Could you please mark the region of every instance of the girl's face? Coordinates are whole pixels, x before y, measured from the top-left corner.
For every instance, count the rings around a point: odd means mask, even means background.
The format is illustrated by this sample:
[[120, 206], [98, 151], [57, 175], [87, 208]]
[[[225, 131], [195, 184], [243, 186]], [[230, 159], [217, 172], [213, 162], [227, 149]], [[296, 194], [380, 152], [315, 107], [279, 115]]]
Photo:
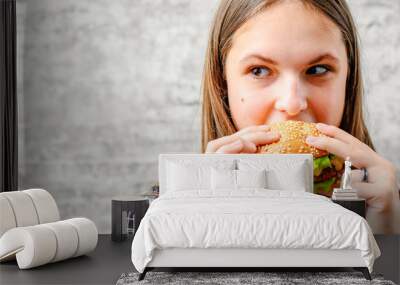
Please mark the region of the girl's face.
[[239, 29], [234, 34], [231, 48], [227, 56], [225, 69], [227, 82], [230, 111], [237, 129], [241, 129], [251, 125], [258, 125], [287, 120], [299, 120], [309, 122], [321, 122], [332, 125], [339, 126], [343, 112], [344, 106], [347, 73], [348, 69], [346, 49], [339, 28], [327, 17], [298, 1], [283, 1], [268, 8], [248, 21]]

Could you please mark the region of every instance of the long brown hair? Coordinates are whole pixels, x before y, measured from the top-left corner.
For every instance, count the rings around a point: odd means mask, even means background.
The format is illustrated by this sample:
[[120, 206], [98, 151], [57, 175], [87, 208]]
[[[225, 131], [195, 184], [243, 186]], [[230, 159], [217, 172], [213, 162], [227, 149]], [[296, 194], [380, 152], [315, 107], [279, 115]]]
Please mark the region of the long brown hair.
[[[231, 135], [237, 131], [232, 119], [227, 98], [227, 86], [224, 67], [227, 54], [231, 47], [233, 35], [247, 20], [280, 0], [222, 0], [215, 14], [210, 30], [203, 73], [202, 86], [202, 139], [201, 144], [202, 152], [205, 152], [208, 142], [223, 136]], [[360, 55], [358, 37], [355, 25], [348, 6], [345, 0], [302, 0], [303, 3], [321, 12], [333, 21], [341, 31], [347, 52], [348, 62], [348, 75], [346, 85], [346, 90], [344, 110], [339, 127], [374, 149], [373, 145], [364, 121], [362, 109], [363, 99], [363, 86], [360, 62]]]

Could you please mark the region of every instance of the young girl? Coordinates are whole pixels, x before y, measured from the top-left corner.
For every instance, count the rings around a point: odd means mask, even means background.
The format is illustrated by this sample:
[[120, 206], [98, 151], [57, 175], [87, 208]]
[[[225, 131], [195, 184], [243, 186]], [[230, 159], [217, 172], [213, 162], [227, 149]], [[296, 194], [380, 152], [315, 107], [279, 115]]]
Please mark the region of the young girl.
[[279, 134], [269, 131], [269, 123], [287, 120], [298, 120], [318, 123], [318, 129], [329, 137], [308, 137], [307, 143], [343, 158], [350, 157], [353, 166], [358, 168], [352, 171], [352, 187], [358, 190], [358, 196], [366, 198], [368, 206], [367, 216], [375, 232], [400, 231], [389, 226], [382, 227], [382, 217], [392, 225], [399, 214], [394, 214], [399, 205], [399, 194], [396, 182], [396, 174], [394, 165], [376, 153], [364, 121], [362, 109], [363, 92], [358, 41], [355, 25], [345, 0], [222, 0], [218, 9], [211, 27], [204, 69], [202, 88], [203, 101], [202, 124], [202, 151], [209, 153], [256, 153], [256, 146], [271, 143], [279, 140]]

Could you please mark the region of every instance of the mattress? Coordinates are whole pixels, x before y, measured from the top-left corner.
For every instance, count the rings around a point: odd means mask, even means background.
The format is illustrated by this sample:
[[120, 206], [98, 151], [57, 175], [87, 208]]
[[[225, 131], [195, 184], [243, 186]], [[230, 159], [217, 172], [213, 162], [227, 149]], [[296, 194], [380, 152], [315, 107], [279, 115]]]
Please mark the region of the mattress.
[[197, 248], [201, 249], [214, 248], [279, 249], [306, 249], [359, 250], [366, 265], [371, 272], [375, 258], [381, 255], [368, 223], [360, 216], [332, 202], [328, 198], [307, 192], [258, 189], [243, 189], [239, 191], [223, 191], [219, 193], [193, 190], [166, 193], [152, 202], [135, 235], [132, 245], [132, 263], [140, 273], [152, 259], [156, 249], [181, 248]]

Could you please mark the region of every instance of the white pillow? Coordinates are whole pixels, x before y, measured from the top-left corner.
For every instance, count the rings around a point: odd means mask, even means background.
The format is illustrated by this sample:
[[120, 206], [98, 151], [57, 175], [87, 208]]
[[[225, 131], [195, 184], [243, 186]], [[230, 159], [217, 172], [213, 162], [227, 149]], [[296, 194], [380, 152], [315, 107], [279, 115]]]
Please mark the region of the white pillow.
[[241, 170], [259, 170], [266, 169], [266, 174], [267, 188], [273, 190], [307, 191], [309, 182], [306, 160], [296, 160], [287, 156], [280, 156], [267, 159], [262, 159], [262, 158], [247, 160], [241, 158], [238, 162], [238, 168]]
[[290, 171], [283, 171], [280, 169], [271, 169], [267, 170], [267, 182], [268, 180], [267, 187], [268, 189], [279, 190], [299, 191], [306, 192], [307, 190], [307, 177], [305, 163], [300, 163], [298, 164], [294, 164]]
[[192, 159], [189, 158], [185, 159], [175, 159], [166, 161], [166, 191], [202, 190], [211, 190], [211, 168], [222, 169], [235, 169], [236, 164], [235, 160], [217, 159]]
[[238, 190], [242, 188], [266, 188], [267, 186], [266, 173], [266, 169], [260, 170], [239, 170], [221, 169], [211, 168], [211, 190]]
[[181, 191], [197, 189], [210, 189], [210, 167], [204, 167], [188, 164], [187, 165], [179, 164], [173, 162], [169, 162], [167, 172], [167, 191]]
[[236, 173], [237, 189], [244, 188], [267, 188], [267, 178], [266, 173], [268, 172], [264, 169], [260, 170], [237, 170], [235, 171]]
[[213, 167], [212, 169], [211, 167], [211, 189], [213, 190], [224, 189], [231, 190], [235, 190], [236, 188], [236, 170], [230, 169], [218, 169]]

